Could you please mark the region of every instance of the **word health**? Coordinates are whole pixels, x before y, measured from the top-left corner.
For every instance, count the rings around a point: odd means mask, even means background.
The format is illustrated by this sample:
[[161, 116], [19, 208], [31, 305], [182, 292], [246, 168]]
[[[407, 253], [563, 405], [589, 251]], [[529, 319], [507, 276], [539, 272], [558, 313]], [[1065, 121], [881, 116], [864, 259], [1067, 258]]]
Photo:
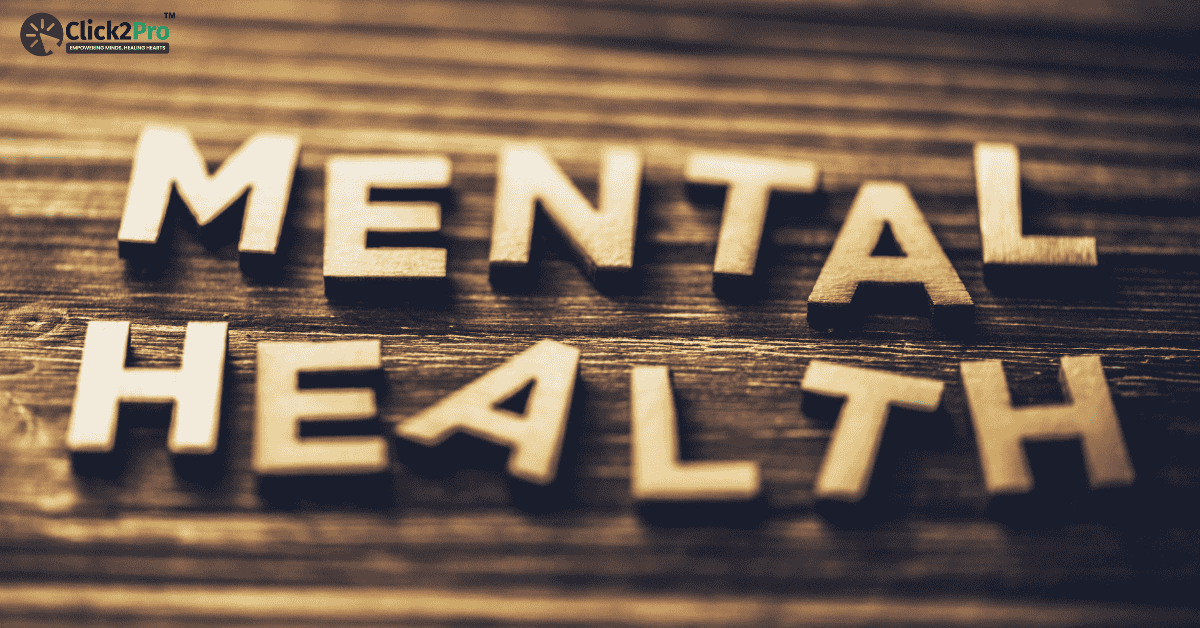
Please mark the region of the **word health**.
[[[258, 342], [252, 455], [254, 471], [263, 476], [382, 473], [389, 468], [388, 441], [381, 435], [301, 438], [300, 422], [369, 420], [378, 417], [374, 388], [301, 389], [301, 372], [377, 372], [383, 369], [379, 339], [324, 342]], [[192, 322], [187, 327], [180, 369], [125, 367], [130, 341], [130, 322], [89, 322], [65, 444], [72, 453], [108, 453], [114, 449], [120, 403], [173, 403], [167, 448], [177, 455], [210, 455], [217, 450], [228, 324]], [[1091, 488], [1131, 486], [1135, 475], [1099, 356], [1062, 356], [1060, 376], [1065, 404], [1014, 407], [1000, 360], [961, 362], [960, 371], [987, 491], [991, 494], [1014, 494], [1032, 491], [1033, 479], [1023, 446], [1025, 441], [1079, 439]], [[542, 340], [435, 404], [394, 425], [393, 435], [431, 448], [460, 432], [509, 448], [508, 472], [518, 479], [545, 486], [555, 479], [579, 370], [580, 350], [554, 340]], [[930, 414], [942, 406], [943, 381], [816, 360], [808, 363], [800, 385], [802, 392], [844, 399], [814, 487], [818, 498], [854, 502], [864, 498], [890, 411], [896, 407]], [[630, 371], [631, 492], [635, 499], [650, 501], [730, 501], [754, 499], [762, 491], [758, 464], [750, 461], [680, 462], [676, 414], [668, 366], [634, 366]], [[509, 399], [527, 393], [521, 413], [505, 407]]]

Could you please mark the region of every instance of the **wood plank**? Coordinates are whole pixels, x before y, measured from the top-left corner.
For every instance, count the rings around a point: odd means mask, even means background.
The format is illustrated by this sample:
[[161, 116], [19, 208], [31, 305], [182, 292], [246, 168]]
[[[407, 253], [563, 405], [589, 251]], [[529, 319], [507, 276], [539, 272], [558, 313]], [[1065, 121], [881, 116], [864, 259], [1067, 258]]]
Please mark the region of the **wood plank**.
[[[417, 4], [302, 2], [263, 6], [222, 2], [175, 10], [168, 56], [0, 54], [0, 601], [0, 623], [16, 625], [358, 625], [379, 623], [533, 625], [1193, 625], [1198, 623], [1200, 436], [1200, 226], [1195, 196], [1200, 187], [1200, 58], [1184, 46], [1200, 23], [1196, 9], [1153, 2], [1112, 5], [868, 0], [492, 3], [434, 0]], [[383, 370], [375, 387], [380, 424], [344, 428], [382, 435], [543, 339], [579, 349], [579, 374], [556, 481], [543, 488], [510, 477], [504, 449], [457, 436], [435, 449], [389, 437], [388, 472], [369, 476], [259, 479], [251, 469], [258, 342], [378, 340]], [[160, 267], [138, 272], [117, 256], [117, 236], [138, 132], [161, 122], [186, 126], [213, 169], [256, 132], [295, 133], [303, 143], [275, 277], [241, 271], [235, 233], [199, 229], [174, 206], [166, 227], [172, 252]], [[326, 160], [334, 154], [446, 155], [453, 174], [440, 214], [447, 267], [445, 289], [330, 301], [322, 283]], [[905, 183], [977, 307], [973, 335], [941, 334], [904, 290], [863, 295], [886, 306], [859, 331], [830, 334], [808, 328], [807, 301], [860, 185], [872, 179]], [[65, 444], [86, 329], [90, 321], [132, 321], [131, 366], [177, 368], [188, 321], [229, 323], [220, 449], [210, 462], [168, 454], [165, 413], [123, 412], [114, 457], [72, 458]], [[492, 282], [488, 261], [500, 149], [510, 142], [539, 143], [595, 207], [603, 149], [629, 145], [645, 157], [633, 275], [625, 285], [592, 282], [564, 236], [537, 221], [528, 286]], [[1057, 443], [1028, 448], [1038, 489], [1023, 498], [988, 500], [959, 369], [962, 360], [1003, 360], [1015, 405], [1064, 403], [1056, 375], [1062, 355], [1099, 355], [1138, 481], [1130, 489], [1087, 492], [1080, 449]], [[813, 492], [838, 411], [799, 388], [813, 359], [944, 381], [942, 410], [928, 418], [892, 413], [862, 502], [831, 506]], [[1096, 237], [1100, 273], [1093, 283], [1022, 292], [984, 281], [972, 149], [981, 140], [1019, 147], [1025, 234]], [[739, 506], [637, 504], [630, 494], [630, 371], [636, 366], [670, 367], [682, 461], [752, 461], [761, 470], [762, 498]], [[697, 152], [813, 162], [822, 171], [819, 195], [773, 195], [755, 273], [762, 281], [744, 300], [714, 295], [712, 274], [724, 197], [686, 183], [685, 164]], [[65, 4], [20, 1], [0, 7], [0, 24], [45, 10], [63, 19], [131, 19], [167, 23], [158, 4], [111, 1], [91, 4], [86, 16]], [[305, 425], [302, 440], [340, 433], [327, 426]]]

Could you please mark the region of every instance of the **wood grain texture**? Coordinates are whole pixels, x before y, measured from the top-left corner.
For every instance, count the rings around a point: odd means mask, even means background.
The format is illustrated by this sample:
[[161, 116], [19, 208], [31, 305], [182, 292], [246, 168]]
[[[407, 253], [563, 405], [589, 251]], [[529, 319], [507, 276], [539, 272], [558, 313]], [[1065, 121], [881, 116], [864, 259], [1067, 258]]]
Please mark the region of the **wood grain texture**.
[[[1200, 16], [1185, 3], [926, 2], [601, 2], [213, 3], [175, 8], [168, 56], [30, 55], [12, 42], [0, 57], [0, 623], [7, 625], [359, 625], [401, 623], [433, 625], [1196, 625], [1200, 559], [1200, 422], [1200, 220], [1200, 58], [1189, 50]], [[260, 480], [252, 473], [256, 344], [263, 341], [380, 340], [383, 372], [375, 388], [382, 425], [347, 427], [381, 434], [546, 338], [580, 349], [579, 375], [557, 481], [541, 488], [509, 478], [503, 449], [456, 437], [434, 449], [392, 438], [388, 474]], [[302, 146], [275, 274], [240, 269], [234, 211], [202, 230], [174, 203], [165, 226], [171, 252], [160, 265], [140, 270], [118, 257], [117, 235], [138, 134], [148, 124], [185, 125], [213, 169], [257, 131], [298, 135]], [[333, 154], [448, 155], [453, 167], [449, 194], [430, 199], [379, 192], [370, 201], [441, 201], [448, 276], [441, 290], [395, 289], [350, 300], [326, 298], [322, 275], [326, 160]], [[936, 331], [903, 291], [862, 296], [890, 304], [853, 333], [825, 334], [806, 325], [808, 297], [860, 184], [871, 179], [905, 183], [975, 303], [975, 333], [955, 338]], [[132, 321], [131, 367], [177, 367], [187, 321], [229, 322], [219, 453], [211, 464], [167, 453], [167, 415], [149, 409], [122, 413], [115, 457], [71, 459], [64, 442], [88, 321]], [[633, 273], [619, 284], [590, 281], [567, 240], [540, 219], [524, 283], [492, 282], [488, 262], [498, 153], [509, 142], [539, 143], [596, 207], [598, 163], [606, 146], [632, 146], [645, 157]], [[1027, 498], [988, 501], [959, 372], [960, 361], [1003, 359], [1015, 405], [1063, 402], [1056, 375], [1061, 355], [1099, 355], [1138, 479], [1131, 489], [1088, 492], [1079, 448], [1055, 443], [1028, 448], [1038, 490]], [[890, 415], [866, 498], [849, 508], [818, 500], [812, 491], [838, 410], [799, 390], [807, 365], [816, 359], [945, 381], [938, 418]], [[630, 368], [670, 367], [683, 460], [755, 462], [761, 470], [762, 498], [744, 508], [643, 508], [630, 497]], [[1025, 234], [1096, 237], [1098, 276], [1050, 291], [984, 282], [972, 153], [975, 142], [1009, 142], [1019, 147]], [[712, 271], [724, 197], [685, 184], [686, 157], [696, 151], [813, 162], [821, 169], [821, 194], [772, 196], [752, 290], [737, 298], [713, 295]], [[80, 9], [56, 2], [5, 2], [0, 23], [12, 36], [28, 14], [162, 22], [160, 4], [111, 1]], [[311, 424], [301, 436], [343, 434]], [[301, 387], [347, 384], [317, 377]]]

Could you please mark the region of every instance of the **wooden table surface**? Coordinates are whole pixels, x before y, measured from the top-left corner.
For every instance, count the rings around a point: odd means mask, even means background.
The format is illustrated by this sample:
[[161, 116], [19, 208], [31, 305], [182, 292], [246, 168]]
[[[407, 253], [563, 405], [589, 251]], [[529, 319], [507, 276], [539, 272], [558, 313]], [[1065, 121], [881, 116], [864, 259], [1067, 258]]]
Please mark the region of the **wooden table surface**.
[[[8, 41], [0, 58], [0, 622], [5, 626], [79, 625], [936, 625], [1200, 625], [1200, 221], [1200, 59], [1186, 46], [1200, 30], [1200, 11], [1183, 3], [951, 2], [795, 2], [366, 3], [313, 1], [288, 3], [96, 3], [5, 2], [0, 15]], [[508, 479], [504, 450], [463, 438], [433, 450], [391, 438], [393, 468], [384, 476], [260, 482], [250, 469], [256, 342], [362, 338], [382, 340], [381, 432], [545, 338], [581, 348], [581, 369], [558, 482], [545, 489]], [[137, 134], [149, 122], [186, 126], [213, 168], [255, 131], [285, 131], [303, 138], [278, 275], [262, 277], [240, 271], [234, 238], [173, 221], [173, 252], [162, 267], [137, 270], [118, 257], [116, 237]], [[441, 200], [450, 277], [440, 295], [397, 293], [358, 302], [327, 300], [321, 275], [325, 161], [333, 154], [447, 154], [453, 161], [452, 193]], [[860, 183], [890, 179], [907, 184], [977, 305], [974, 335], [943, 335], [904, 300], [857, 331], [832, 334], [808, 328], [805, 303]], [[593, 284], [553, 230], [539, 225], [532, 286], [489, 282], [487, 256], [499, 148], [511, 140], [539, 142], [594, 202], [600, 150], [618, 144], [646, 156], [633, 281], [618, 286]], [[177, 365], [186, 321], [228, 321], [229, 343], [219, 454], [208, 463], [170, 457], [163, 412], [124, 412], [117, 453], [98, 462], [71, 458], [64, 441], [88, 321], [133, 321], [133, 364]], [[1077, 443], [1029, 446], [1039, 488], [1024, 498], [988, 502], [958, 369], [960, 360], [1003, 358], [1018, 403], [1062, 402], [1056, 375], [1060, 355], [1100, 354], [1138, 477], [1132, 489], [1087, 492]], [[933, 419], [894, 413], [866, 502], [852, 509], [817, 502], [812, 489], [837, 410], [799, 391], [807, 364], [818, 359], [944, 380], [944, 412]], [[673, 373], [683, 456], [695, 460], [755, 460], [762, 466], [764, 499], [726, 508], [637, 506], [629, 493], [629, 372], [633, 365], [668, 365]], [[1039, 290], [997, 289], [983, 282], [972, 153], [976, 141], [1013, 142], [1020, 148], [1027, 233], [1095, 236], [1102, 268], [1097, 281]], [[684, 185], [684, 158], [700, 150], [812, 160], [822, 169], [822, 193], [773, 197], [756, 291], [741, 299], [715, 297], [710, 283], [722, 195]], [[67, 19], [137, 20], [171, 25], [169, 55], [29, 55], [14, 43], [20, 20], [40, 11]]]

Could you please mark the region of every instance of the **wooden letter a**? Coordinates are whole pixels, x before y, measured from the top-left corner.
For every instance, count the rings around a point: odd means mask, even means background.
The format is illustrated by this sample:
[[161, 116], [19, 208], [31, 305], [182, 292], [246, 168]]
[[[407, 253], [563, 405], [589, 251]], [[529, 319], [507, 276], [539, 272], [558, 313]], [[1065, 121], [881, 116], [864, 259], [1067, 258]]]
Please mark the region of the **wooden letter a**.
[[[578, 370], [579, 349], [554, 341], [544, 340], [410, 419], [395, 426], [397, 436], [428, 446], [434, 446], [459, 431], [511, 448], [508, 470], [513, 476], [536, 484], [547, 485], [554, 480]], [[523, 416], [499, 406], [533, 382]]]
[[[860, 284], [922, 284], [927, 294], [934, 326], [953, 327], [973, 324], [974, 304], [959, 277], [937, 241], [908, 190], [903, 184], [888, 182], [866, 182], [861, 186], [809, 298], [808, 321], [813, 328], [823, 330], [845, 326], [846, 320], [856, 318], [851, 303]], [[901, 256], [873, 254], [885, 229], [889, 227], [900, 250]]]

